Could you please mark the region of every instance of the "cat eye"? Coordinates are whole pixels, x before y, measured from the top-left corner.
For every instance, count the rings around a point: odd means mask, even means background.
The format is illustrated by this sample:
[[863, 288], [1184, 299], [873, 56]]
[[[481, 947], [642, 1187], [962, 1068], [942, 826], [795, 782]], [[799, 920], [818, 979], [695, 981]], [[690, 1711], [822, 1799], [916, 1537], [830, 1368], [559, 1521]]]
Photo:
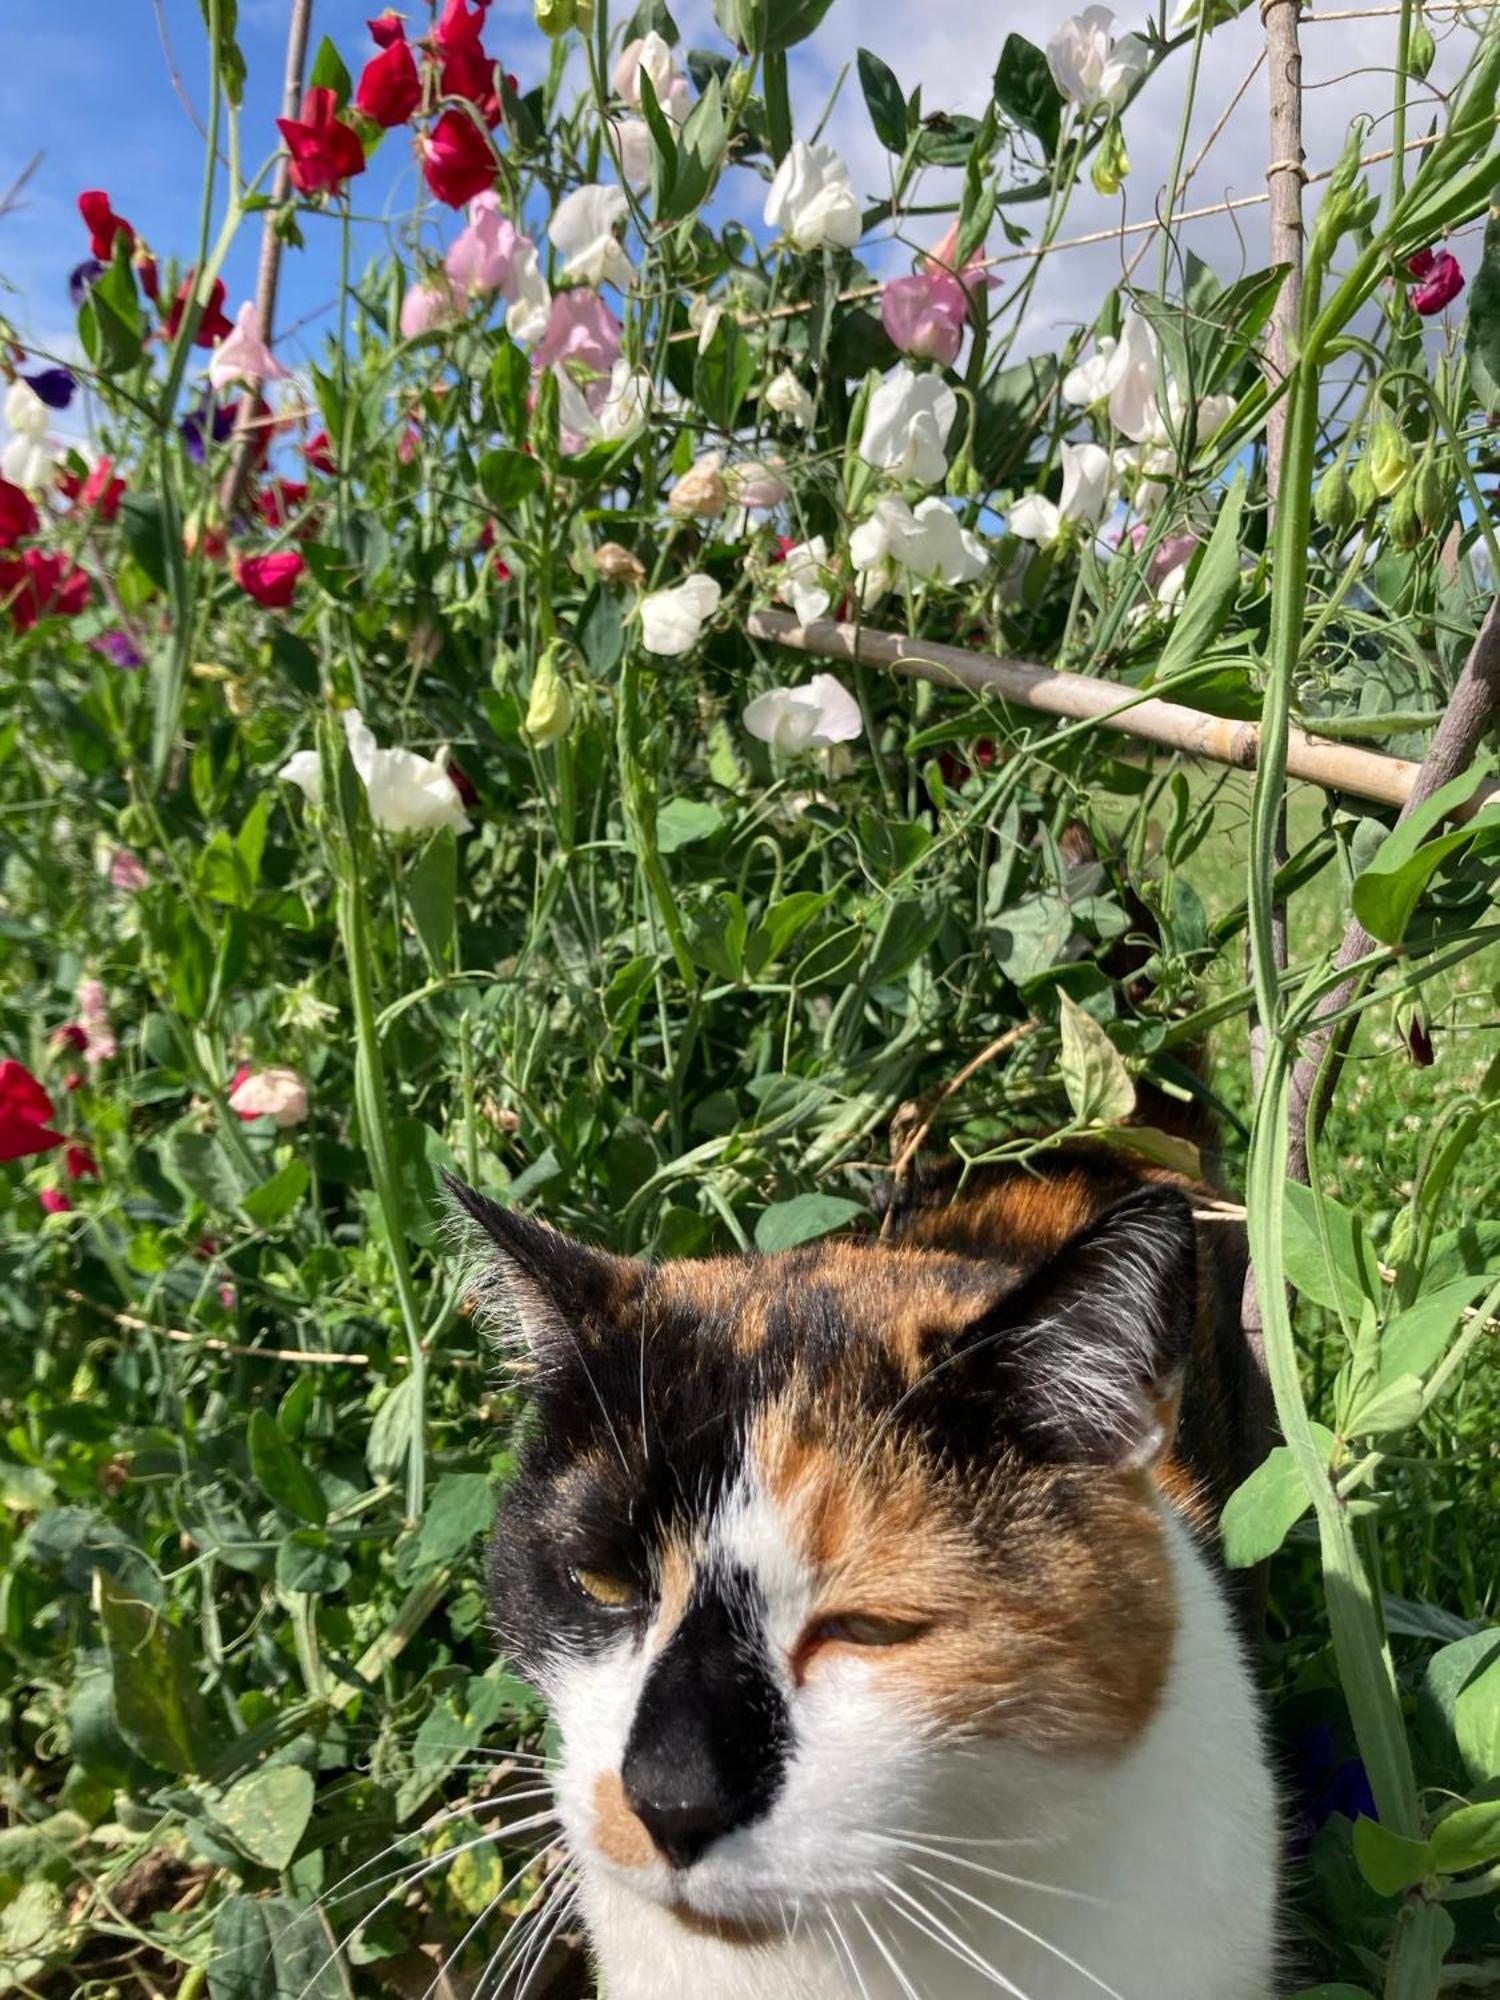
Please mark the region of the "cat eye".
[[636, 1608], [642, 1602], [642, 1592], [634, 1582], [621, 1575], [582, 1566], [573, 1566], [570, 1571], [571, 1578], [582, 1594], [598, 1606], [614, 1611], [622, 1611]]
[[858, 1613], [847, 1613], [824, 1619], [811, 1628], [806, 1636], [804, 1644], [842, 1643], [866, 1647], [889, 1647], [906, 1643], [919, 1637], [929, 1629], [928, 1622]]

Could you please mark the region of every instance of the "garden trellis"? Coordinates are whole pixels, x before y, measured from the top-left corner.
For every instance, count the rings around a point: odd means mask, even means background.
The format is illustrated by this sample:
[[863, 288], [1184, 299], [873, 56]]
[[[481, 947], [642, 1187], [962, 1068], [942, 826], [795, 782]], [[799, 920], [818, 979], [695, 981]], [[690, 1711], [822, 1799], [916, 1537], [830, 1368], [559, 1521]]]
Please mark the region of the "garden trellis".
[[[1200, 7], [1142, 25], [1059, 17], [1049, 50], [999, 32], [994, 86], [955, 111], [867, 49], [853, 63], [876, 168], [838, 153], [800, 78], [840, 32], [825, 0], [723, 0], [691, 49], [667, 9], [542, 0], [535, 33], [462, 0], [374, 20], [368, 47], [336, 46], [309, 0], [288, 8], [280, 147], [246, 107], [255, 25], [209, 0], [197, 52], [157, 0], [173, 83], [202, 128], [206, 170], [197, 242], [153, 245], [135, 188], [79, 189], [78, 342], [60, 351], [10, 325], [0, 495], [0, 820], [7, 830], [0, 968], [4, 1403], [0, 1634], [10, 1672], [0, 1969], [17, 1989], [98, 1994], [131, 1978], [192, 1999], [422, 1990], [438, 1965], [488, 1984], [573, 1977], [546, 1847], [507, 1812], [546, 1752], [545, 1720], [486, 1638], [481, 1540], [525, 1404], [473, 1330], [437, 1206], [445, 1169], [617, 1249], [664, 1257], [778, 1248], [872, 1220], [888, 1164], [1026, 1158], [1065, 1135], [1138, 1150], [1243, 1191], [1258, 1280], [1245, 1309], [1281, 1437], [1224, 1517], [1231, 1562], [1268, 1562], [1269, 1702], [1297, 1803], [1297, 1960], [1309, 1991], [1413, 1999], [1495, 1976], [1500, 1709], [1492, 1323], [1496, 1309], [1494, 970], [1494, 411], [1500, 399], [1499, 34], [1487, 7]], [[1383, 22], [1395, 51], [1348, 136], [1306, 113], [1299, 64]], [[1220, 167], [1261, 85], [1273, 108], [1250, 192]], [[1219, 1123], [1208, 1161], [1149, 1120], [1208, 1100]], [[1171, 105], [1171, 154], [1142, 201], [1141, 118]], [[310, 268], [337, 306], [304, 325], [287, 301]], [[1069, 286], [1062, 337], [1027, 321], [1046, 283]], [[1188, 254], [1187, 234], [1218, 220], [1235, 269]], [[17, 160], [0, 245], [29, 190]]]

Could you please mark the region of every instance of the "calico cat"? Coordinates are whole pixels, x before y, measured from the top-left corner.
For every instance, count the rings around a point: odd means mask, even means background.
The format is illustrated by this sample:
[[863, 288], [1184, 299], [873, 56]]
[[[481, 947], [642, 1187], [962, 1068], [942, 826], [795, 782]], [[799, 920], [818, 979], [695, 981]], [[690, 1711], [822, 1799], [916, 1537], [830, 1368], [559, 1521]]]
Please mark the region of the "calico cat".
[[497, 1320], [523, 1337], [534, 1363], [535, 1424], [493, 1533], [493, 1617], [500, 1644], [553, 1705], [562, 1747], [555, 1788], [605, 2000], [1269, 2000], [1274, 1991], [1277, 1808], [1255, 1692], [1211, 1545], [1220, 1502], [1242, 1470], [1235, 1355], [1241, 1250], [1224, 1224], [1200, 1225], [1182, 1184], [1102, 1149], [1074, 1146], [917, 1195], [893, 1244], [829, 1239], [781, 1254], [651, 1265], [586, 1247], [455, 1183], [456, 1198], [487, 1238], [480, 1285]]

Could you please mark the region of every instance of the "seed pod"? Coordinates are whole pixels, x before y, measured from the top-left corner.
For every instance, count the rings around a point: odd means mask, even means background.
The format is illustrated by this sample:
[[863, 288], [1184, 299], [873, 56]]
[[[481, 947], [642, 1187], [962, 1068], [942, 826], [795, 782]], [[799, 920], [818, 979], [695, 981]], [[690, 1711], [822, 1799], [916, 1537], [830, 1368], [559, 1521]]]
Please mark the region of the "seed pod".
[[1318, 524], [1340, 539], [1347, 535], [1358, 517], [1358, 507], [1344, 461], [1340, 458], [1330, 465], [1318, 483], [1313, 500], [1314, 516]]

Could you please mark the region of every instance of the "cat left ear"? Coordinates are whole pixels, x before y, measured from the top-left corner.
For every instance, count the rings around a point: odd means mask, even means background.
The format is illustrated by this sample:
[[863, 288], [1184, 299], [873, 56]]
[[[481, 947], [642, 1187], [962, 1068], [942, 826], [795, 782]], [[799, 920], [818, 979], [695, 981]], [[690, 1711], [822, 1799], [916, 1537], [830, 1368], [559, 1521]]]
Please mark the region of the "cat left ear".
[[445, 1172], [443, 1180], [457, 1208], [482, 1230], [492, 1254], [485, 1255], [474, 1273], [480, 1308], [505, 1331], [515, 1327], [534, 1356], [541, 1359], [564, 1344], [570, 1348], [616, 1320], [641, 1268], [637, 1262], [582, 1244], [533, 1216], [502, 1206]]
[[1126, 1197], [1083, 1228], [968, 1333], [963, 1344], [972, 1355], [990, 1347], [1011, 1407], [1029, 1436], [1051, 1456], [1126, 1470], [1150, 1465], [1169, 1447], [1175, 1428], [1196, 1313], [1197, 1265], [1193, 1212], [1187, 1199], [1173, 1187], [1147, 1186]]

